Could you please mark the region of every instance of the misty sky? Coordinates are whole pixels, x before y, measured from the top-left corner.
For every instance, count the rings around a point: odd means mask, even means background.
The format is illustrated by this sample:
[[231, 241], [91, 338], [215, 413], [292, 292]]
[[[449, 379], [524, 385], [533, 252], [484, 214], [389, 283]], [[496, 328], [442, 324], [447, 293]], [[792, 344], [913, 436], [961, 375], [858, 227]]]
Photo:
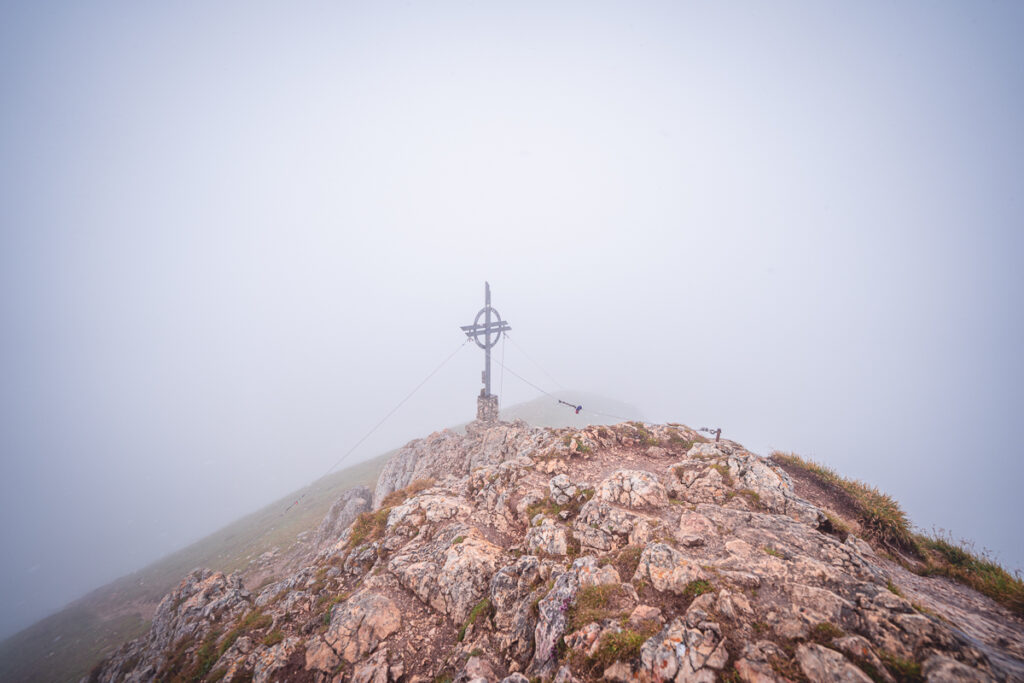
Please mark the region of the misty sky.
[[[508, 366], [546, 388], [554, 385], [518, 349], [523, 349], [562, 385], [635, 405], [648, 420], [715, 426], [757, 452], [796, 450], [894, 494], [921, 528], [941, 527], [993, 550], [1008, 567], [1024, 567], [1021, 514], [1024, 253], [1024, 4], [1017, 2], [785, 3], [384, 3], [30, 2], [0, 8], [0, 601], [0, 635], [6, 635], [91, 589], [188, 543], [317, 477], [463, 340], [459, 330], [481, 306], [485, 278], [518, 346], [505, 349]], [[474, 415], [481, 353], [468, 346], [351, 458], [356, 461]], [[503, 403], [534, 399], [536, 391], [505, 375]]]

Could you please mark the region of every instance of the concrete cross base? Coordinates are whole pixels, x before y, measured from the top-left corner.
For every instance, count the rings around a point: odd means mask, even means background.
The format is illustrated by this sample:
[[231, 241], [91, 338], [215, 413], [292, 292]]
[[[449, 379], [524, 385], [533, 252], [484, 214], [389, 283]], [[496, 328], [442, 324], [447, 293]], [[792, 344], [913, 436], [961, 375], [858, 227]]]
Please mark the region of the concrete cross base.
[[483, 422], [493, 423], [498, 421], [499, 408], [498, 403], [498, 397], [495, 395], [482, 396], [477, 397], [477, 420]]

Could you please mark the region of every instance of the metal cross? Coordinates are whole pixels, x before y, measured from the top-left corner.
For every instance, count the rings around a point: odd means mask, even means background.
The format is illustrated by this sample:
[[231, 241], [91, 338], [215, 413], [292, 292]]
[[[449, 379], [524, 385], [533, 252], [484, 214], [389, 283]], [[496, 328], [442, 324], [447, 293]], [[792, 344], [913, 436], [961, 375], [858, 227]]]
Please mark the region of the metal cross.
[[500, 339], [502, 333], [511, 329], [509, 324], [502, 320], [497, 310], [492, 307], [489, 283], [485, 282], [485, 305], [477, 314], [473, 324], [461, 327], [468, 337], [474, 340], [477, 346], [485, 350], [485, 365], [482, 376], [484, 386], [480, 396], [491, 396], [490, 388], [491, 348], [495, 346]]

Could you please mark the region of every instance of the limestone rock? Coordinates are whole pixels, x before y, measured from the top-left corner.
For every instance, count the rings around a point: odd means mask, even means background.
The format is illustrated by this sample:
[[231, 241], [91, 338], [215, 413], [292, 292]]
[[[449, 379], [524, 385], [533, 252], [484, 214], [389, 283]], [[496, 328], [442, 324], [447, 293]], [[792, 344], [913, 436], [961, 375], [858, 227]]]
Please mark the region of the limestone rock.
[[371, 509], [372, 493], [366, 486], [358, 486], [345, 491], [331, 507], [319, 526], [314, 537], [314, 546], [319, 550], [327, 547], [337, 541], [345, 530], [349, 527], [359, 514]]
[[574, 565], [578, 575], [580, 588], [585, 588], [590, 586], [607, 585], [612, 585], [620, 583], [620, 577], [617, 571], [614, 567], [609, 565], [599, 566], [595, 557], [591, 556], [588, 556], [578, 559]]
[[325, 642], [347, 661], [354, 662], [375, 649], [380, 642], [400, 628], [401, 615], [395, 603], [387, 597], [376, 593], [366, 592], [353, 597], [334, 609], [328, 629], [324, 635]]
[[458, 524], [448, 526], [433, 539], [415, 539], [406, 545], [388, 562], [388, 568], [398, 579], [401, 584], [434, 609], [450, 616], [453, 621], [462, 623], [473, 606], [488, 593], [491, 577], [501, 564], [503, 550], [486, 540], [474, 529]]
[[686, 558], [682, 554], [666, 544], [660, 543], [652, 543], [645, 548], [641, 556], [639, 565], [636, 572], [636, 578], [648, 581], [657, 591], [670, 591], [677, 594], [682, 594], [692, 582], [704, 579], [705, 575], [699, 564]]
[[556, 503], [562, 505], [567, 503], [576, 496], [578, 489], [565, 474], [561, 474], [552, 478], [549, 482], [550, 497]]
[[554, 669], [557, 653], [556, 645], [565, 632], [567, 624], [567, 612], [574, 599], [579, 586], [578, 574], [573, 568], [559, 576], [552, 588], [538, 603], [538, 620], [534, 635], [534, 656], [527, 673], [544, 676]]
[[[793, 482], [780, 468], [729, 440], [702, 444], [687, 427], [628, 424], [586, 428], [574, 433], [533, 428], [521, 423], [474, 423], [462, 434], [447, 430], [410, 443], [387, 465], [373, 496], [377, 501], [419, 479], [435, 480], [361, 520], [357, 535], [350, 521], [369, 508], [369, 490], [356, 488], [338, 499], [318, 529], [291, 546], [255, 551], [244, 580], [262, 588], [249, 594], [239, 576], [195, 570], [159, 604], [149, 632], [116, 650], [95, 671], [96, 680], [133, 683], [180, 678], [290, 680], [428, 683], [443, 675], [464, 683], [525, 682], [530, 677], [570, 683], [601, 677], [633, 683], [739, 680], [775, 683], [792, 674], [814, 680], [864, 681], [864, 675], [894, 683], [893, 657], [920, 665], [927, 681], [1024, 680], [1024, 627], [987, 599], [947, 580], [914, 575], [886, 560], [853, 534], [840, 541], [818, 507], [796, 496]], [[600, 481], [590, 501], [580, 499], [586, 481]], [[528, 512], [549, 509], [547, 500], [564, 506], [560, 514]]]
[[386, 651], [378, 651], [371, 657], [364, 661], [359, 663], [354, 667], [352, 677], [352, 683], [387, 683], [391, 678], [389, 675], [389, 668]]
[[449, 430], [434, 433], [424, 439], [417, 439], [404, 446], [385, 466], [379, 478], [374, 495], [374, 508], [378, 507], [385, 496], [420, 479], [442, 479], [448, 476], [466, 476], [475, 468], [495, 464], [518, 457], [530, 457], [544, 440], [545, 431], [528, 426], [525, 422], [518, 420], [512, 423], [472, 424], [465, 435]]
[[498, 679], [492, 666], [487, 660], [479, 656], [471, 656], [467, 661], [464, 668], [454, 679], [453, 683], [495, 683]]
[[841, 653], [814, 643], [800, 645], [797, 649], [797, 656], [801, 669], [812, 683], [829, 683], [833, 682], [852, 683], [871, 683], [871, 679], [861, 670], [848, 661]]
[[712, 522], [706, 517], [697, 513], [682, 512], [679, 522], [673, 533], [674, 537], [684, 546], [692, 547], [704, 544], [706, 539], [718, 533]]
[[326, 673], [333, 673], [337, 668], [341, 662], [337, 654], [326, 642], [321, 636], [315, 636], [306, 642], [305, 658], [306, 668], [310, 670], [317, 670]]
[[527, 534], [526, 540], [528, 549], [534, 553], [542, 553], [548, 555], [565, 555], [567, 550], [567, 537], [565, 528], [556, 524], [552, 519], [544, 519], [539, 526], [531, 527]]
[[253, 675], [253, 683], [267, 683], [276, 678], [275, 673], [287, 666], [292, 655], [301, 644], [300, 640], [294, 637], [290, 637], [267, 649], [261, 650], [256, 654]]
[[513, 615], [517, 606], [533, 589], [541, 581], [540, 574], [540, 563], [535, 556], [527, 555], [518, 559], [514, 564], [503, 567], [494, 573], [490, 586], [490, 598], [495, 611], [494, 620], [499, 629], [506, 629], [511, 626]]
[[645, 471], [629, 470], [619, 470], [600, 483], [595, 493], [595, 500], [611, 503], [631, 508], [653, 507], [664, 506], [667, 502], [667, 496], [665, 488], [655, 475]]
[[627, 544], [640, 545], [645, 543], [651, 538], [653, 528], [660, 522], [653, 518], [640, 513], [622, 509], [603, 501], [591, 500], [583, 505], [577, 518], [574, 523], [574, 531], [582, 547], [602, 551], [608, 551]]
[[938, 683], [981, 683], [988, 679], [982, 673], [951, 658], [940, 654], [934, 654], [926, 661], [922, 669], [922, 673], [926, 681]]

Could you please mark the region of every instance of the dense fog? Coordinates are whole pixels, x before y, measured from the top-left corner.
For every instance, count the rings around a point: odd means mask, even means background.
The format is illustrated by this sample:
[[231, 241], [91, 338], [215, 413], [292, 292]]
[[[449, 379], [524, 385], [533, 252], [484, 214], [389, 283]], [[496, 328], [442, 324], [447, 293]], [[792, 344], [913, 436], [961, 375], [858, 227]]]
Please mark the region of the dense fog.
[[1013, 569], [1024, 565], [1021, 531], [1022, 289], [1024, 6], [1019, 3], [203, 3], [36, 3], [0, 8], [0, 508], [4, 557], [0, 574], [0, 635], [8, 635], [102, 583], [130, 572], [320, 477], [448, 355], [457, 354], [339, 467], [473, 417], [483, 355], [460, 332], [482, 306], [485, 279], [512, 331], [493, 372], [505, 406], [544, 395], [510, 371], [546, 391], [578, 392], [635, 407], [639, 418], [714, 427], [758, 453], [790, 449], [878, 486], [900, 500], [915, 524], [972, 539]]

